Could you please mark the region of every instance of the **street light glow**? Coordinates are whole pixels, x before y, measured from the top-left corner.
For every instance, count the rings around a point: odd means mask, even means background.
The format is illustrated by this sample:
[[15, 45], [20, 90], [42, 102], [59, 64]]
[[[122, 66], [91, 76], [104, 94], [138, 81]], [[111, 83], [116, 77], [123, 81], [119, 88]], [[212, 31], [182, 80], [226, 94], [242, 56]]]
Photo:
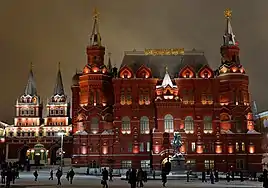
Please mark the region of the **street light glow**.
[[60, 136], [64, 136], [65, 133], [63, 132], [58, 132], [57, 134]]

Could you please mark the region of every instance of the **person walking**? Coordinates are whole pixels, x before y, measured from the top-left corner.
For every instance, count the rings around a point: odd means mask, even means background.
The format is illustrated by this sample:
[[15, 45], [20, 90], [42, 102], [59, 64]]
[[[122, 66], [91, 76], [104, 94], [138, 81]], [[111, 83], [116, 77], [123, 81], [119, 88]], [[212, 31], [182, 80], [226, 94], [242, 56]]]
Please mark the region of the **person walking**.
[[108, 188], [108, 186], [107, 182], [109, 174], [107, 170], [106, 169], [105, 167], [102, 172], [102, 182], [103, 188]]
[[215, 182], [218, 182], [219, 180], [219, 175], [217, 170], [216, 169], [214, 173], [215, 177]]
[[49, 180], [53, 180], [53, 169], [50, 170], [50, 175]]
[[131, 186], [131, 188], [136, 188], [137, 178], [136, 169], [133, 168], [130, 173], [129, 176], [129, 183]]
[[207, 182], [206, 177], [206, 172], [204, 170], [202, 173], [202, 182]]
[[211, 170], [210, 175], [211, 184], [214, 184], [214, 176], [212, 171]]
[[36, 169], [33, 174], [35, 178], [34, 181], [37, 181], [38, 175], [38, 173]]
[[141, 168], [140, 168], [137, 173], [137, 187], [143, 187], [143, 179], [144, 175], [143, 177], [143, 172]]
[[113, 181], [113, 178], [112, 180], [113, 176], [113, 169], [111, 167], [109, 170], [109, 181]]
[[161, 178], [162, 176], [162, 181], [163, 185], [162, 183], [163, 187], [166, 187], [167, 179], [167, 174], [164, 169], [163, 171], [162, 169]]
[[75, 173], [73, 169], [71, 168], [69, 172], [67, 173], [69, 173], [70, 183], [71, 184], [72, 184]]
[[58, 181], [57, 185], [61, 185], [61, 178], [63, 174], [61, 169], [59, 168], [56, 173], [56, 176]]

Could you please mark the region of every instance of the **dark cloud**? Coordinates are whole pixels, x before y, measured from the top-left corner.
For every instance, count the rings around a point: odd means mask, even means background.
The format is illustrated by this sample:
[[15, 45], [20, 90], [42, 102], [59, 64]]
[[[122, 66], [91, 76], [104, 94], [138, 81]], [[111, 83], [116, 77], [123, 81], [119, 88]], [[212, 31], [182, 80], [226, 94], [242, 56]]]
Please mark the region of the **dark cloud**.
[[0, 57], [2, 70], [0, 76], [1, 83], [0, 116], [2, 120], [12, 120], [14, 113], [14, 106], [16, 98], [23, 92], [27, 79], [30, 62], [34, 62], [34, 68], [39, 94], [45, 99], [52, 94], [57, 70], [57, 63], [61, 61], [65, 87], [69, 95], [72, 75], [77, 68], [82, 68], [86, 62], [85, 49], [92, 26], [92, 9], [97, 6], [101, 14], [101, 24], [100, 29], [104, 43], [108, 51], [112, 52], [113, 62], [119, 65], [122, 59], [123, 51], [132, 49], [182, 47], [189, 49], [195, 48], [204, 50], [211, 66], [215, 69], [220, 63], [220, 57], [219, 50], [222, 40], [225, 23], [223, 15], [223, 10], [230, 7], [233, 11], [232, 25], [235, 33], [240, 42], [242, 63], [250, 77], [250, 88], [252, 95], [252, 99], [256, 100], [260, 110], [265, 110], [268, 103], [268, 90], [266, 90], [267, 70], [268, 66], [267, 62], [268, 32], [267, 20], [268, 14], [266, 8], [268, 4], [267, 0], [250, 1], [240, 0], [227, 0], [223, 1], [207, 0], [121, 0], [48, 0], [44, 1], [30, 0], [2, 0], [0, 4]]

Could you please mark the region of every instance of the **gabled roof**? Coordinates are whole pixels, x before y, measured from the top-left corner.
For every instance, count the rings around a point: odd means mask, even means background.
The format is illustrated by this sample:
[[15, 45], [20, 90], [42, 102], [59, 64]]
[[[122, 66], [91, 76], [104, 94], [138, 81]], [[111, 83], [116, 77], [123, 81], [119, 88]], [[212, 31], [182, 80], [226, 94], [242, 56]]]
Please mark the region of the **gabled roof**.
[[142, 65], [144, 65], [151, 69], [152, 73], [152, 77], [157, 78], [163, 78], [165, 75], [165, 67], [169, 67], [169, 75], [171, 78], [178, 77], [178, 75], [181, 69], [187, 65], [191, 66], [194, 70], [196, 72], [205, 65], [209, 65], [208, 64], [207, 60], [202, 51], [198, 51], [194, 49], [191, 51], [185, 51], [184, 54], [178, 55], [161, 55], [163, 56], [158, 55], [154, 56], [155, 55], [147, 55], [142, 51], [137, 51], [125, 52], [125, 54], [120, 68], [127, 66], [135, 73]]

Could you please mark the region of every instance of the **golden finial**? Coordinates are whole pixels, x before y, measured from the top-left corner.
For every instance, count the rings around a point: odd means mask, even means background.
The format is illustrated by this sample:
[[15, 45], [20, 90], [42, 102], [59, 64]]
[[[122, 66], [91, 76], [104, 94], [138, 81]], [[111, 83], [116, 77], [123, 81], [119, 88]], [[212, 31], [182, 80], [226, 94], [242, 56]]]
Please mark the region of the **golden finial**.
[[232, 10], [228, 8], [224, 11], [224, 14], [226, 18], [230, 18], [232, 15]]
[[168, 66], [166, 64], [165, 69], [166, 73], [168, 73]]
[[94, 8], [93, 14], [93, 18], [97, 20], [99, 17], [99, 13], [97, 9], [98, 8]]

